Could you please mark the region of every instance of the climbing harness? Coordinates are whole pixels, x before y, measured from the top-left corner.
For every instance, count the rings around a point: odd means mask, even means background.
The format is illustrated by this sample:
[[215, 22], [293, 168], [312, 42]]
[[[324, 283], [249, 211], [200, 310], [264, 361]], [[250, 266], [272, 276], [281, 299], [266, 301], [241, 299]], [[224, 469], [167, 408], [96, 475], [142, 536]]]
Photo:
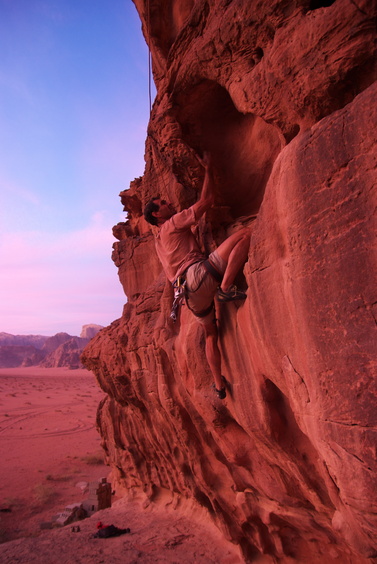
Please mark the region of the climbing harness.
[[223, 274], [218, 271], [215, 267], [210, 261], [209, 259], [208, 259], [203, 262], [203, 265], [209, 274], [219, 283], [221, 283], [223, 278]]
[[[173, 283], [174, 297], [170, 318], [176, 323], [179, 308], [183, 303], [185, 301], [188, 308], [196, 317], [202, 318], [207, 316], [214, 309], [214, 304], [213, 300], [209, 307], [199, 312], [195, 312], [190, 306], [189, 301], [189, 294], [194, 293], [198, 290], [204, 281], [205, 277], [204, 275], [202, 279], [196, 288], [189, 290], [186, 281], [186, 271], [179, 276], [177, 278]], [[202, 263], [208, 274], [209, 274], [219, 283], [221, 283], [223, 276], [213, 265], [208, 259]]]
[[178, 311], [179, 306], [182, 304], [186, 297], [186, 282], [185, 273], [177, 278], [173, 283], [174, 294], [174, 298], [170, 315], [170, 317], [173, 321], [175, 323], [177, 319]]

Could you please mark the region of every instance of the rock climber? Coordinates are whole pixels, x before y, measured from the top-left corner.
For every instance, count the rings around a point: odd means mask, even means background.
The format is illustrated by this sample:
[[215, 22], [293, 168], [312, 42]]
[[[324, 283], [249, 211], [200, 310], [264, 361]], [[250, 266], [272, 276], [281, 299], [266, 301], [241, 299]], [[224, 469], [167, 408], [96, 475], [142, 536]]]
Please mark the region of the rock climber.
[[155, 241], [157, 253], [167, 277], [176, 289], [185, 288], [185, 298], [187, 306], [203, 326], [206, 340], [205, 349], [207, 359], [214, 378], [215, 392], [220, 400], [226, 397], [226, 379], [221, 374], [221, 357], [218, 345], [218, 333], [215, 316], [214, 301], [215, 294], [220, 302], [225, 302], [245, 299], [247, 295], [233, 284], [235, 277], [247, 259], [250, 242], [250, 228], [243, 228], [230, 236], [213, 252], [207, 257], [200, 249], [198, 242], [191, 229], [214, 203], [214, 182], [210, 155], [206, 152], [202, 158], [197, 157], [205, 170], [205, 174], [200, 198], [194, 205], [177, 213], [173, 205], [158, 197], [152, 198], [144, 208], [144, 217], [149, 223], [159, 228]]

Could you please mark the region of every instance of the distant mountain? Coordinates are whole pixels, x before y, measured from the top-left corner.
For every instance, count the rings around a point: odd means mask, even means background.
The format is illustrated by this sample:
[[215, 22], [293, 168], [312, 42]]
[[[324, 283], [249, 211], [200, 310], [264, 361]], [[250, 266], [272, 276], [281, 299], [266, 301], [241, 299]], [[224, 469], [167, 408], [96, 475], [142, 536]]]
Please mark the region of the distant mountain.
[[[38, 356], [39, 350], [34, 347], [30, 345], [2, 345], [0, 348], [0, 368], [6, 368], [15, 367], [23, 365], [26, 358], [34, 357], [36, 360], [35, 364], [38, 364], [37, 360]], [[41, 358], [39, 354], [39, 359], [43, 358], [43, 354]]]
[[38, 349], [42, 348], [44, 344], [49, 337], [40, 335], [14, 335], [4, 332], [0, 332], [0, 346], [6, 345], [27, 346], [33, 346]]
[[76, 367], [82, 367], [80, 360], [81, 353], [86, 345], [103, 327], [94, 324], [84, 325], [81, 333], [81, 337], [73, 336], [66, 333], [62, 332], [50, 337], [38, 335], [12, 335], [4, 332], [0, 333], [0, 368], [6, 368], [22, 366], [65, 367], [75, 368]]
[[56, 350], [60, 345], [73, 338], [72, 336], [66, 333], [62, 332], [48, 338], [45, 342], [42, 348], [46, 355]]
[[83, 339], [79, 337], [68, 337], [70, 338], [60, 344], [46, 356], [39, 366], [48, 367], [56, 367], [67, 366], [71, 367], [76, 366], [81, 366], [80, 359], [81, 353], [84, 348], [91, 339]]

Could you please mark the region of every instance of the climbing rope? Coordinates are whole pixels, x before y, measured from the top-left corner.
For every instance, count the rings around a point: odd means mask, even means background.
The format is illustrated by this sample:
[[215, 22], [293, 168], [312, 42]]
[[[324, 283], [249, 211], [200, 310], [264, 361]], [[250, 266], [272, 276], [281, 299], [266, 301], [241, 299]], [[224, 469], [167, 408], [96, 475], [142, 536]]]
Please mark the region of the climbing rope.
[[[146, 18], [147, 31], [148, 59], [148, 82], [149, 104], [150, 117], [151, 119], [152, 101], [152, 58], [150, 46], [150, 43], [152, 39], [151, 32], [151, 21], [150, 0], [146, 0], [146, 11], [147, 9]], [[158, 142], [152, 135], [150, 131], [148, 135], [152, 142], [151, 144], [152, 152], [154, 155], [154, 160], [157, 173], [162, 180], [166, 192], [167, 194], [167, 187], [165, 179], [165, 175], [162, 170], [162, 164], [158, 155]]]
[[148, 82], [149, 104], [149, 109], [151, 115], [152, 99], [151, 94], [152, 72], [152, 65], [151, 54], [150, 43], [151, 39], [150, 18], [150, 0], [147, 0], [147, 32], [148, 42], [147, 40], [148, 48]]

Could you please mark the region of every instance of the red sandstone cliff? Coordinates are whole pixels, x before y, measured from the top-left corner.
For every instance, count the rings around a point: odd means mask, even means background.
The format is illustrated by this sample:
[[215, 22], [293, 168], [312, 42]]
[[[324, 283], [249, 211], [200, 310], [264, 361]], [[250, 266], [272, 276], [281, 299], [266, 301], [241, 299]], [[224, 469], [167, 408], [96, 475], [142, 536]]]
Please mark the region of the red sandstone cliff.
[[[112, 252], [128, 301], [121, 317], [92, 340], [82, 357], [108, 395], [99, 407], [98, 420], [104, 447], [117, 481], [129, 490], [143, 490], [151, 499], [177, 502], [187, 496], [205, 506], [226, 537], [239, 544], [246, 562], [263, 555], [264, 562], [366, 562], [377, 553], [376, 446], [376, 112], [376, 2], [363, 0], [250, 2], [245, 0], [135, 0], [152, 55], [154, 78], [158, 92], [151, 115], [146, 144], [146, 174], [121, 195], [129, 220], [113, 229], [119, 239]], [[157, 192], [181, 209], [195, 202], [203, 175], [194, 155], [208, 149], [213, 155], [218, 192], [215, 209], [200, 226], [201, 243], [208, 250], [252, 215], [257, 213], [244, 280], [249, 296], [244, 304], [217, 307], [224, 372], [233, 390], [224, 402], [215, 398], [210, 386], [212, 380], [203, 349], [203, 334], [185, 307], [176, 326], [169, 319], [172, 295], [154, 251], [153, 232], [141, 216], [142, 205]]]

